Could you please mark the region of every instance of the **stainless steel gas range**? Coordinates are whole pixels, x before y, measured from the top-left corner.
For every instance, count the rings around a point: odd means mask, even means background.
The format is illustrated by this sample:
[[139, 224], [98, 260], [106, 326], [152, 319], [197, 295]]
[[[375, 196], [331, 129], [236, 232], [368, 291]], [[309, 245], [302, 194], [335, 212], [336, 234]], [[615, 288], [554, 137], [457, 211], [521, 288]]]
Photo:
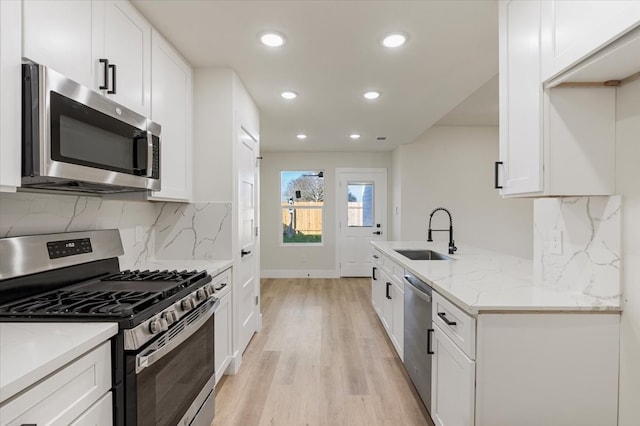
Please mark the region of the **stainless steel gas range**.
[[19, 237], [0, 239], [0, 321], [75, 322], [118, 322], [119, 331], [112, 341], [114, 421], [115, 425], [210, 425], [214, 416], [214, 312], [219, 303], [207, 271], [120, 271], [118, 256], [124, 254], [118, 229]]

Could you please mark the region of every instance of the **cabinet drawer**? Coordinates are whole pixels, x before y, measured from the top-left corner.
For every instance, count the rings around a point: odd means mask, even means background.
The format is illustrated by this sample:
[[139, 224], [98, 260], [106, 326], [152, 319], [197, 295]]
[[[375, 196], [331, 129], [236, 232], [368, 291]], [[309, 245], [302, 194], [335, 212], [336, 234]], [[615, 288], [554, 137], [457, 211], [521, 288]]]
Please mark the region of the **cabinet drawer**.
[[475, 341], [476, 331], [476, 320], [472, 317], [435, 292], [433, 294], [433, 322], [438, 325], [445, 334], [470, 358], [474, 361], [476, 349]]
[[216, 276], [212, 278], [212, 283], [215, 289], [220, 286], [224, 285], [220, 290], [220, 296], [227, 293], [231, 287], [231, 267]]
[[404, 268], [400, 265], [386, 256], [383, 256], [383, 268], [386, 270], [390, 277], [394, 279], [403, 289], [404, 283], [403, 279], [404, 275]]
[[111, 388], [111, 360], [110, 341], [103, 344], [22, 393], [5, 405], [0, 408], [0, 416], [3, 425], [39, 424], [56, 425], [67, 425], [76, 419]]
[[380, 267], [382, 264], [382, 260], [383, 256], [381, 252], [373, 247], [372, 252], [372, 262], [373, 266]]
[[113, 424], [113, 417], [112, 396], [111, 392], [110, 391], [86, 411], [83, 414], [70, 424], [70, 426], [87, 426], [91, 425], [108, 426]]

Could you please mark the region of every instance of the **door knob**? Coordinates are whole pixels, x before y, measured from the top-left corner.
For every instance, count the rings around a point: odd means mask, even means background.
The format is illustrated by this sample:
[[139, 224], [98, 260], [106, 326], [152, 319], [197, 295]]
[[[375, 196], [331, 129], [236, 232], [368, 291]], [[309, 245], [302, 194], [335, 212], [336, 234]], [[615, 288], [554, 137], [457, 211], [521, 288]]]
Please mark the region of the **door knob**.
[[246, 250], [242, 249], [241, 252], [241, 257], [243, 257], [252, 253], [251, 252], [250, 250]]
[[373, 234], [376, 235], [380, 235], [383, 233], [380, 231], [374, 231]]

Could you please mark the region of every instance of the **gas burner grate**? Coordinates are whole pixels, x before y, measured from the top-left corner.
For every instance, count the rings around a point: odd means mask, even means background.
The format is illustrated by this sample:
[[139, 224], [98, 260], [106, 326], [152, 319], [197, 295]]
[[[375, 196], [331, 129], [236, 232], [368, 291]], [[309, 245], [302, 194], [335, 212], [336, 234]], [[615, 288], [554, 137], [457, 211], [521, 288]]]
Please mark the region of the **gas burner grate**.
[[188, 284], [203, 278], [207, 275], [207, 271], [189, 271], [185, 270], [181, 271], [157, 270], [152, 271], [148, 270], [141, 271], [139, 270], [127, 270], [102, 278], [102, 281], [165, 281], [180, 282], [184, 281]]
[[58, 290], [52, 292], [10, 303], [0, 307], [0, 312], [15, 315], [38, 315], [96, 317], [106, 317], [119, 318], [128, 317], [142, 311], [162, 299], [162, 294], [157, 292], [139, 292], [131, 291], [127, 292], [83, 291], [76, 291]]

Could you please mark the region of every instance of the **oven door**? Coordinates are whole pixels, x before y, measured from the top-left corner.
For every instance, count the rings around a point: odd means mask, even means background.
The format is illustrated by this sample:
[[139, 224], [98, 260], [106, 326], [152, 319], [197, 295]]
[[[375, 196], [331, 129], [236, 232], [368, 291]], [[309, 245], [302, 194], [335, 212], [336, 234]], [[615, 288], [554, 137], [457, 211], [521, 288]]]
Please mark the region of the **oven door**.
[[214, 414], [214, 312], [218, 303], [217, 299], [210, 299], [171, 328], [136, 355], [127, 359], [135, 362], [135, 372], [128, 372], [125, 392], [127, 425], [151, 425], [155, 426], [172, 425], [210, 425]]

